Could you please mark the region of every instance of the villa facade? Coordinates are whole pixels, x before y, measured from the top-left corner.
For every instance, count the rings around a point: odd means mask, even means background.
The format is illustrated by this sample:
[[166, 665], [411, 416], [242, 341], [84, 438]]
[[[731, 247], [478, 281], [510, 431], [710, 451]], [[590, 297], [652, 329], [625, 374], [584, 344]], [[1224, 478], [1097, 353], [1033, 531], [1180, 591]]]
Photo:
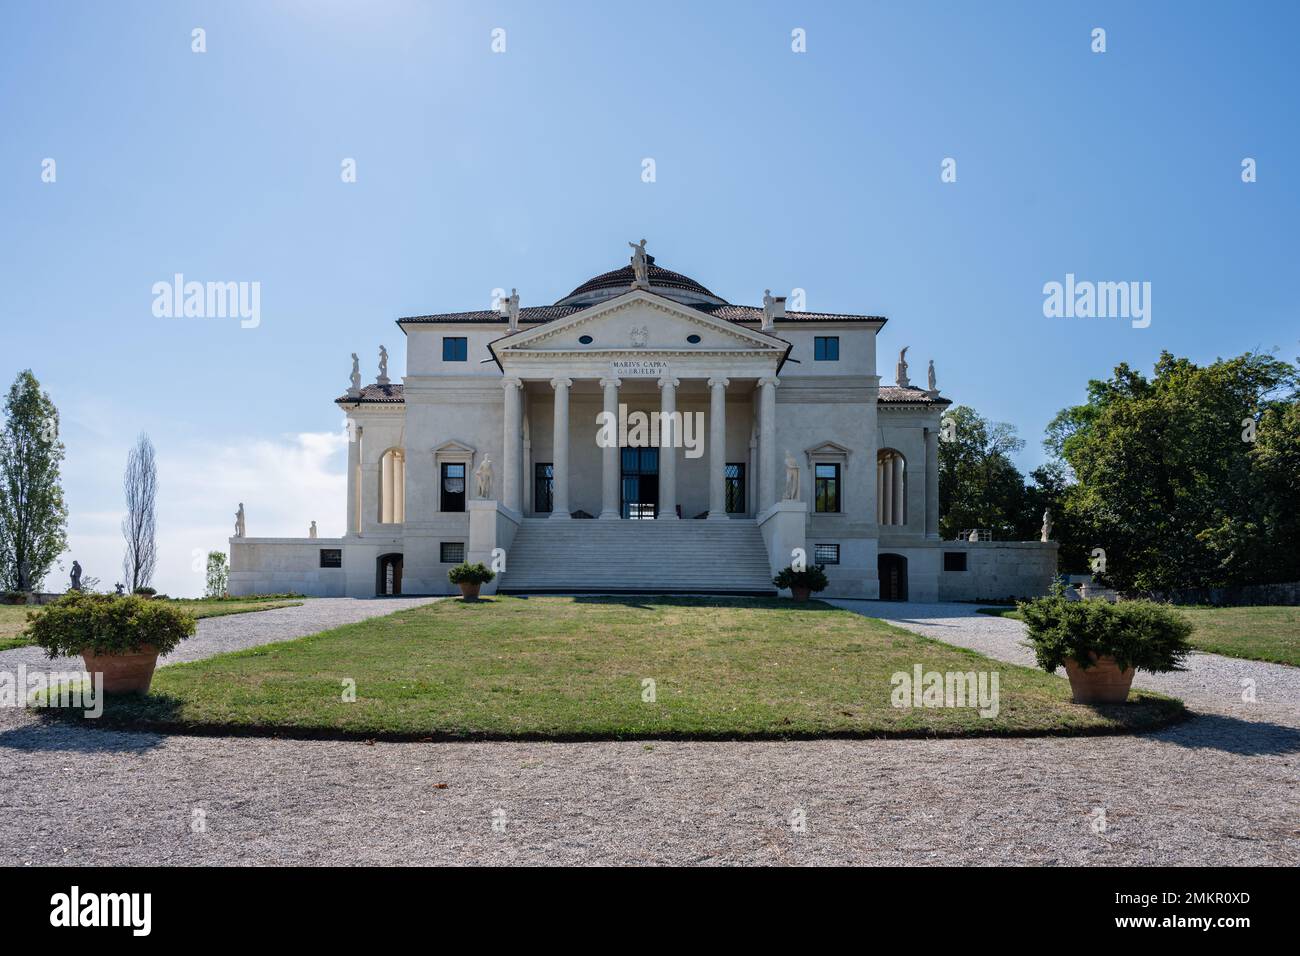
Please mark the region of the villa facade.
[[352, 385], [337, 401], [349, 423], [346, 533], [340, 538], [253, 538], [239, 525], [231, 543], [231, 594], [294, 591], [315, 595], [450, 594], [447, 569], [467, 559], [503, 569], [487, 591], [773, 593], [770, 576], [802, 553], [827, 569], [830, 596], [922, 600], [986, 599], [1043, 592], [1055, 571], [1055, 543], [939, 540], [938, 453], [947, 400], [935, 387], [932, 365], [926, 387], [912, 384], [902, 355], [892, 384], [880, 384], [875, 339], [887, 320], [880, 316], [786, 311], [784, 299], [767, 296], [761, 308], [730, 304], [693, 279], [657, 266], [641, 243], [628, 266], [592, 278], [552, 305], [519, 308], [517, 295], [503, 298], [499, 309], [407, 317], [396, 322], [408, 338], [406, 373], [399, 384], [388, 380], [385, 354], [377, 382], [362, 386], [355, 356]]

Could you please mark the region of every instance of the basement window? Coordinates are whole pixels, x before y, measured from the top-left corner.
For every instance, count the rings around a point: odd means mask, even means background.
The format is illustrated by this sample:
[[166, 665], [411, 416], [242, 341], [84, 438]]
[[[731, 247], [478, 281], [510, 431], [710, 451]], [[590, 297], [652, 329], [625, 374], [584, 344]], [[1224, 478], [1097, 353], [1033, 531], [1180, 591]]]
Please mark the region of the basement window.
[[840, 562], [840, 548], [838, 544], [816, 544], [814, 547], [814, 561], [817, 564], [828, 565], [838, 565]]
[[440, 542], [440, 563], [458, 564], [464, 562], [465, 558], [465, 544], [462, 542]]
[[319, 556], [319, 566], [322, 568], [341, 568], [342, 564], [342, 549], [320, 549]]
[[964, 551], [955, 552], [947, 551], [943, 553], [943, 568], [945, 572], [965, 572], [967, 569], [967, 553]]

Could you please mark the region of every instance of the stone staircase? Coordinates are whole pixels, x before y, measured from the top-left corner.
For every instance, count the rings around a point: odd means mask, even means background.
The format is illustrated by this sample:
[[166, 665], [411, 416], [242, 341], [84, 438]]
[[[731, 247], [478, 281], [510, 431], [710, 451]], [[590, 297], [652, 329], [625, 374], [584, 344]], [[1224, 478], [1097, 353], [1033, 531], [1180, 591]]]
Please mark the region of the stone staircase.
[[754, 519], [713, 520], [689, 519], [673, 521], [576, 519], [565, 521], [538, 518], [524, 519], [507, 554], [506, 569], [497, 586], [501, 593], [687, 593], [775, 595], [765, 545]]

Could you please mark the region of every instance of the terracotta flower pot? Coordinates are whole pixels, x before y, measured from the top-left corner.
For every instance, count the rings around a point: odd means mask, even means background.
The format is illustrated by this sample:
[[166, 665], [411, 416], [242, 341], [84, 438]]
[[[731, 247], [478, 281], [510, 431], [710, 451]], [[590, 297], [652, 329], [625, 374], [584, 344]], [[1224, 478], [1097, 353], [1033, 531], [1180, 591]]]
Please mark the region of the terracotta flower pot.
[[1093, 655], [1093, 664], [1085, 669], [1072, 658], [1065, 659], [1065, 666], [1070, 683], [1074, 702], [1084, 704], [1117, 704], [1126, 702], [1135, 672], [1133, 667], [1121, 671], [1113, 657]]
[[159, 654], [158, 650], [150, 645], [142, 645], [136, 651], [120, 653], [97, 654], [89, 649], [84, 649], [81, 654], [86, 669], [90, 674], [103, 673], [103, 691], [110, 694], [125, 693], [148, 693]]
[[481, 586], [481, 582], [465, 582], [463, 581], [458, 583], [462, 596], [463, 600], [468, 601], [474, 601], [478, 600]]
[[810, 599], [811, 593], [811, 588], [806, 586], [792, 585], [791, 588], [792, 599], [797, 602], [806, 602]]

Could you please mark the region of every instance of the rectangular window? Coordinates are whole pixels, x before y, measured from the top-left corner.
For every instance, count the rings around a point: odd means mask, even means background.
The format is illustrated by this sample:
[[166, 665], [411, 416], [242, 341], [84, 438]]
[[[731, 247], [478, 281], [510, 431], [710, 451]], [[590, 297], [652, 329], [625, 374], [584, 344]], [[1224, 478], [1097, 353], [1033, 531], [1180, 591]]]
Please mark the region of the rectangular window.
[[462, 362], [467, 361], [467, 337], [450, 337], [444, 336], [442, 340], [443, 348], [443, 362]]
[[745, 465], [741, 463], [727, 463], [724, 469], [725, 493], [725, 506], [727, 514], [744, 514], [746, 510]]
[[816, 464], [814, 473], [815, 511], [819, 513], [836, 513], [841, 511], [840, 492], [840, 464]]
[[445, 463], [441, 465], [440, 498], [440, 510], [444, 512], [465, 512], [465, 481], [466, 465], [462, 463]]
[[465, 544], [461, 542], [440, 542], [440, 562], [445, 563], [458, 564], [464, 562], [465, 558]]
[[964, 550], [957, 552], [944, 552], [943, 557], [943, 567], [945, 572], [963, 572], [967, 570], [967, 554]]
[[539, 513], [549, 513], [553, 511], [554, 472], [552, 463], [535, 463], [534, 490], [534, 512]]
[[839, 361], [839, 336], [816, 336], [815, 341], [815, 349], [814, 360], [819, 361]]
[[838, 544], [816, 544], [814, 548], [814, 563], [824, 565], [838, 565], [840, 562], [839, 555], [840, 553]]
[[342, 549], [320, 549], [319, 555], [320, 565], [321, 568], [342, 568]]

